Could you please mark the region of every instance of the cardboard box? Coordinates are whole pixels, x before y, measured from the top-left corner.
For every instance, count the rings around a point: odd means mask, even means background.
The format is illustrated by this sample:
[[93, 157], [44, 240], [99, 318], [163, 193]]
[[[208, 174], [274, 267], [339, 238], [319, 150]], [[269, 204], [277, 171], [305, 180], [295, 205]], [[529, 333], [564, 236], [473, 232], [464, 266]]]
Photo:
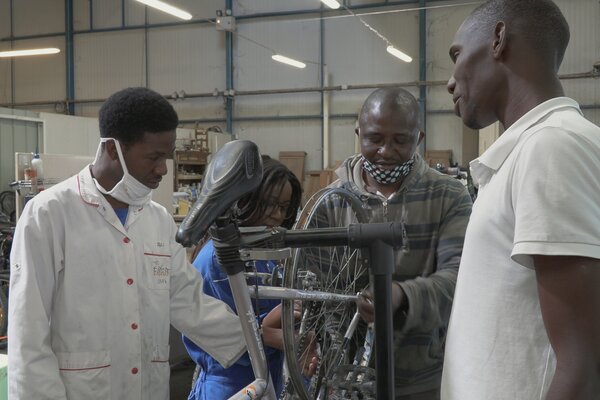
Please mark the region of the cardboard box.
[[207, 158], [209, 153], [204, 151], [198, 150], [178, 150], [176, 153], [177, 163], [194, 162], [200, 162], [207, 163]]

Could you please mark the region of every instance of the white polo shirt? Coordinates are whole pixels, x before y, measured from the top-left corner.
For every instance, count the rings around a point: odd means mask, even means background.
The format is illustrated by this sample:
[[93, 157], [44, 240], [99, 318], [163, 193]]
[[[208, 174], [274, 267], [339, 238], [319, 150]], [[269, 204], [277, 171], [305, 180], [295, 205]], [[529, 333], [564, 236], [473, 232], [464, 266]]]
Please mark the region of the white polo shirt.
[[584, 119], [576, 101], [563, 97], [546, 101], [530, 111], [509, 128], [482, 156], [471, 163], [473, 177], [479, 182], [479, 192], [467, 230], [447, 339], [442, 385], [442, 400], [524, 400], [543, 399], [554, 374], [555, 356], [550, 345], [541, 315], [535, 274], [531, 254], [568, 255], [600, 258], [600, 128]]

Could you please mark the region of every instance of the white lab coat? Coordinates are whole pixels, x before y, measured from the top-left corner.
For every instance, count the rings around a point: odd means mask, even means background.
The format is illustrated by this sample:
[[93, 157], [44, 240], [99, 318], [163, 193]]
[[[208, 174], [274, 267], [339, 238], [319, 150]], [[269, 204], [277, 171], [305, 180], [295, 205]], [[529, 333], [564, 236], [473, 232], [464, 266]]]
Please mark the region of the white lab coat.
[[41, 193], [28, 203], [17, 225], [11, 256], [11, 270], [8, 342], [9, 399], [14, 400], [66, 399], [79, 400], [169, 399], [169, 323], [227, 366], [235, 361], [246, 349], [238, 318], [220, 301], [202, 293], [202, 278], [187, 261], [185, 249], [174, 241], [176, 229], [173, 219], [162, 206], [152, 202], [142, 207], [130, 206], [125, 228], [121, 223], [106, 199], [97, 191], [88, 166], [77, 175]]

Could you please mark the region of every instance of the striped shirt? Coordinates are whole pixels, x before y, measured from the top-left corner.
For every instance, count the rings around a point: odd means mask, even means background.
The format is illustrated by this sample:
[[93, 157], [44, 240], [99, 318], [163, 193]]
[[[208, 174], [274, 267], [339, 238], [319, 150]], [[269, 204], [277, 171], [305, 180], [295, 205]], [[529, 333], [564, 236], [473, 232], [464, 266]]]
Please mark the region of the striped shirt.
[[[336, 172], [339, 178], [329, 187], [344, 187], [359, 196], [367, 212], [369, 222], [404, 221], [406, 236], [403, 246], [395, 250], [395, 270], [393, 279], [399, 282], [407, 297], [409, 306], [407, 314], [395, 315], [394, 353], [395, 357], [395, 394], [399, 396], [433, 390], [440, 388], [445, 339], [467, 223], [470, 215], [472, 202], [467, 190], [458, 180], [430, 168], [419, 154], [415, 154], [415, 164], [398, 190], [389, 198], [368, 192], [363, 179], [362, 158], [360, 154], [348, 158]], [[338, 226], [356, 221], [350, 220], [348, 210], [334, 209], [345, 207], [332, 201], [329, 215], [337, 219], [334, 223]]]

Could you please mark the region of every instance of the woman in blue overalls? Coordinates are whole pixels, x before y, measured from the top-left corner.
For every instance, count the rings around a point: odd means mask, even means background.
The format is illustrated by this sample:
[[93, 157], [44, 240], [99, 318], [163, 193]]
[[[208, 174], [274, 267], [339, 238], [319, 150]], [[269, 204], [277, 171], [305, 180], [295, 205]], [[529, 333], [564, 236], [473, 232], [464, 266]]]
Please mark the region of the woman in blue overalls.
[[[263, 178], [259, 188], [238, 201], [238, 219], [241, 226], [281, 226], [289, 229], [293, 225], [301, 200], [301, 188], [300, 183], [293, 173], [281, 163], [263, 155]], [[227, 369], [223, 368], [215, 359], [184, 336], [183, 341], [191, 357], [202, 369], [189, 396], [188, 400], [225, 400], [255, 380], [248, 354], [244, 354], [237, 362]], [[193, 263], [204, 279], [203, 289], [205, 293], [223, 301], [236, 311], [232, 294], [226, 274], [222, 270], [216, 258], [212, 240], [209, 240], [201, 249]], [[280, 393], [283, 385], [282, 378], [283, 352], [274, 348], [264, 347], [269, 366], [269, 371], [276, 393]], [[260, 323], [272, 309], [280, 305], [280, 300], [258, 300], [258, 306], [253, 302]], [[272, 273], [277, 263], [270, 261], [255, 261], [255, 267], [258, 273]]]

